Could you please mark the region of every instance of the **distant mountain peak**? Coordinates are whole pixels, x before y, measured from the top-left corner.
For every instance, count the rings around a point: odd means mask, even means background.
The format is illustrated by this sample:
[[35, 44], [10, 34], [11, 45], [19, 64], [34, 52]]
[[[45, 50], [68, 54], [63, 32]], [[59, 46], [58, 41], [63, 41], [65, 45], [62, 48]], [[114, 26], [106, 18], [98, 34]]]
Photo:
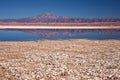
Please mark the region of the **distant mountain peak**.
[[44, 13], [39, 15], [40, 16], [56, 16], [50, 13]]
[[34, 22], [38, 22], [49, 23], [53, 23], [51, 22], [56, 23], [77, 23], [81, 22], [79, 23], [84, 22], [120, 22], [120, 18], [89, 18], [91, 19], [85, 18], [73, 18], [65, 16], [59, 16], [49, 13], [45, 13], [43, 14], [42, 14], [35, 16], [23, 18], [17, 19], [3, 19], [5, 20], [1, 19], [0, 18], [0, 22], [32, 22], [30, 23]]
[[50, 18], [52, 19], [55, 18], [59, 17], [49, 13], [43, 13], [45, 14], [41, 14], [36, 16], [31, 17], [31, 18], [35, 19], [39, 19]]
[[30, 17], [33, 19], [69, 19], [69, 17], [65, 16], [57, 16], [53, 14], [49, 13], [43, 13], [45, 14], [41, 14], [36, 16]]

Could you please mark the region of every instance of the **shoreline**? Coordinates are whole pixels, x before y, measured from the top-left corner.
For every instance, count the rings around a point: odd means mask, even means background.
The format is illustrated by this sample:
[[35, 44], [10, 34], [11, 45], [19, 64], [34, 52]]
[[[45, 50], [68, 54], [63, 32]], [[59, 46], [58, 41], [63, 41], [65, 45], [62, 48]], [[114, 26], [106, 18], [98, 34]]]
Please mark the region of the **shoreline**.
[[120, 26], [0, 26], [0, 29], [120, 29]]

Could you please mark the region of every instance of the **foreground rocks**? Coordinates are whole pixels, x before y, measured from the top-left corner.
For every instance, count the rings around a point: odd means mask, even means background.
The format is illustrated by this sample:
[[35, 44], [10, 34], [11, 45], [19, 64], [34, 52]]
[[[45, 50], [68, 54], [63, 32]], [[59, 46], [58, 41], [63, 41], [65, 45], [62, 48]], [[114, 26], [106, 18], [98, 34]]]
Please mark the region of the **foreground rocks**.
[[120, 80], [120, 41], [118, 40], [102, 40], [104, 41], [95, 40], [89, 41], [91, 40], [65, 40], [53, 41], [49, 41], [45, 40], [46, 41], [21, 42], [0, 42], [0, 80]]

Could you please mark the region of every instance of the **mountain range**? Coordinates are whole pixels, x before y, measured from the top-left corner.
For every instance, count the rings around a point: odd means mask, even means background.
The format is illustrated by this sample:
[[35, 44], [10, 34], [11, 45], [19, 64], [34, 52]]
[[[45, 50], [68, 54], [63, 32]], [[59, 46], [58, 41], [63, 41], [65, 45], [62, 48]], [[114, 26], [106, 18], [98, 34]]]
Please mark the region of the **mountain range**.
[[46, 14], [42, 14], [35, 16], [30, 17], [15, 19], [0, 19], [0, 22], [13, 22], [28, 23], [84, 23], [89, 22], [87, 23], [98, 22], [120, 22], [120, 18], [73, 18], [65, 16], [58, 16], [48, 13], [44, 13]]

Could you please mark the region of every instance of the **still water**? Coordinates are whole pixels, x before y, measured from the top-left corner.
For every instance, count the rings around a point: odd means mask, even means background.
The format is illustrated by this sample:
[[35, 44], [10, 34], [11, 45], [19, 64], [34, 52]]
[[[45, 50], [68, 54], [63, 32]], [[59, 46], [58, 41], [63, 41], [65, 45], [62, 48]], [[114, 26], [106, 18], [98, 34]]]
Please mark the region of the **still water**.
[[58, 40], [73, 39], [82, 39], [97, 40], [106, 40], [111, 39], [120, 40], [120, 29], [35, 29], [23, 30], [25, 29], [18, 30], [16, 29], [12, 30], [8, 29], [10, 30], [0, 30], [0, 41], [29, 41], [44, 40]]

